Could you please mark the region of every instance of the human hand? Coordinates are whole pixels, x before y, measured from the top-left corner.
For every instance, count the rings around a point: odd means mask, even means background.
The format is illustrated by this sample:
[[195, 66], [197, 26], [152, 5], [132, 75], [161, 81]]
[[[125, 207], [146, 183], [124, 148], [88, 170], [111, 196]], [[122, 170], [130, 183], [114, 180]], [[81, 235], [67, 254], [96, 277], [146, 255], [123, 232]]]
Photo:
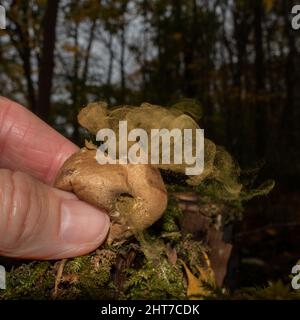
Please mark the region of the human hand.
[[56, 189], [52, 187], [56, 174], [64, 162], [72, 153], [76, 152], [78, 148], [46, 124], [25, 108], [5, 98], [0, 97], [0, 244], [0, 255], [11, 257], [35, 259], [61, 259], [85, 254], [94, 250], [104, 241], [109, 229], [109, 218], [104, 211], [99, 210], [79, 200], [75, 195]]

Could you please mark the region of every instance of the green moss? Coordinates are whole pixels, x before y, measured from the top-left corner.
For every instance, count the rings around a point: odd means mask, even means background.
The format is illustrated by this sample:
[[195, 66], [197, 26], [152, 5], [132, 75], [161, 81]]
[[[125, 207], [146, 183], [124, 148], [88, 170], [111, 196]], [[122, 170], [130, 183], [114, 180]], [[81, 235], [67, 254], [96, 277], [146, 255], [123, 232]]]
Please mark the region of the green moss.
[[56, 298], [63, 299], [81, 298], [86, 299], [94, 299], [113, 298], [115, 295], [115, 288], [111, 287], [108, 291], [108, 286], [111, 279], [111, 269], [115, 262], [116, 254], [113, 250], [105, 249], [97, 250], [92, 254], [68, 260], [64, 268], [62, 283]]
[[168, 206], [164, 214], [161, 223], [162, 221], [162, 231], [165, 232], [175, 232], [179, 231], [178, 223], [179, 219], [183, 217], [183, 213], [181, 209], [178, 206], [178, 201], [173, 197], [169, 197]]
[[191, 235], [187, 235], [183, 240], [176, 245], [176, 249], [178, 253], [179, 251], [181, 256], [182, 260], [186, 261], [189, 266], [195, 275], [198, 271], [196, 267], [196, 266], [200, 266], [204, 265], [205, 267], [205, 263], [203, 260], [204, 254], [208, 249], [203, 242], [193, 240]]
[[0, 299], [47, 299], [51, 297], [51, 292], [54, 286], [54, 276], [53, 267], [51, 263], [45, 262], [35, 262], [31, 263], [24, 264], [7, 272], [7, 290], [1, 290], [0, 295]]
[[151, 261], [147, 261], [145, 265], [139, 270], [128, 270], [129, 277], [126, 283], [125, 288], [124, 297], [128, 299], [153, 299], [157, 300], [166, 299], [185, 299], [186, 297], [185, 293], [183, 273], [178, 265], [172, 265], [165, 259], [160, 259], [155, 262]]

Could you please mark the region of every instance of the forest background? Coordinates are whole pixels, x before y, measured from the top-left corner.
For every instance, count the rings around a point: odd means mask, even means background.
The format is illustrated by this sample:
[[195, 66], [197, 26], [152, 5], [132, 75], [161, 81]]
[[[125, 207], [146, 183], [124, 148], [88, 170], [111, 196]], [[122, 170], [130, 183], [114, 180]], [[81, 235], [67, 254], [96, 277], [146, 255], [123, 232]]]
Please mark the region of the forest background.
[[200, 125], [204, 128], [206, 137], [223, 146], [237, 159], [243, 169], [261, 168], [258, 180], [272, 179], [276, 180], [276, 187], [268, 197], [251, 201], [246, 205], [243, 222], [235, 226], [232, 264], [235, 277], [232, 286], [260, 285], [271, 279], [288, 278], [292, 267], [300, 257], [298, 246], [300, 238], [300, 202], [299, 198], [300, 156], [300, 32], [292, 29], [292, 7], [298, 2], [290, 0], [109, 0], [9, 0], [0, 2], [6, 9], [7, 27], [0, 31], [0, 94], [20, 102], [77, 144], [82, 144], [81, 132], [76, 119], [78, 111], [90, 101], [105, 100], [111, 105], [126, 104], [138, 105], [145, 101], [155, 104], [169, 106], [184, 98], [196, 99], [202, 105], [203, 113]]

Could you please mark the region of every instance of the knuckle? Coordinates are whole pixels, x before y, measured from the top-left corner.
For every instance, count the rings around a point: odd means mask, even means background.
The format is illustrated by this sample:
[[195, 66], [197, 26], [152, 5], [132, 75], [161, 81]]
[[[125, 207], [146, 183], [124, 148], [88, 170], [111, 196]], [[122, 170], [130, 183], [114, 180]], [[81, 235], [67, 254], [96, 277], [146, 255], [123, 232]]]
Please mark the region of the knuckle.
[[21, 241], [24, 241], [25, 234], [28, 234], [28, 229], [31, 225], [27, 223], [32, 212], [32, 202], [35, 192], [32, 179], [24, 173], [18, 172], [14, 172], [7, 170], [0, 170], [0, 233], [3, 237], [0, 237], [0, 251], [17, 248]]

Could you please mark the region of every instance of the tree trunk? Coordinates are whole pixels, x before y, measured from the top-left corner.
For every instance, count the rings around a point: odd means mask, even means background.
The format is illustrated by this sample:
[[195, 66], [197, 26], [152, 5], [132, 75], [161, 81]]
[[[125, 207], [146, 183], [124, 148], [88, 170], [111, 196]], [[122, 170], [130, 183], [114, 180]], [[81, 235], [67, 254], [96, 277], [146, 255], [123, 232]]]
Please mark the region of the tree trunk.
[[38, 96], [36, 110], [35, 109], [36, 114], [44, 120], [47, 121], [49, 116], [51, 101], [51, 96], [52, 84], [54, 69], [54, 54], [56, 38], [56, 25], [59, 2], [59, 0], [48, 0], [44, 19], [42, 52], [41, 57], [39, 68], [39, 75]]
[[121, 85], [121, 97], [122, 103], [125, 103], [125, 99], [126, 99], [125, 95], [126, 89], [125, 70], [125, 59], [126, 39], [126, 17], [127, 5], [128, 5], [127, 1], [124, 1], [122, 8], [123, 16], [121, 17], [122, 21], [121, 26], [121, 50], [120, 65]]
[[[17, 1], [13, 1], [11, 5], [11, 11], [8, 11], [7, 16], [10, 21], [8, 25], [7, 29], [10, 39], [12, 43], [16, 49], [21, 59], [23, 64], [23, 68], [26, 84], [26, 91], [25, 95], [27, 99], [28, 106], [33, 112], [36, 108], [36, 95], [34, 83], [32, 75], [32, 70], [31, 59], [32, 53], [31, 51], [28, 27], [28, 21], [24, 18], [22, 25], [15, 16], [11, 14], [18, 6], [18, 10], [22, 13], [22, 17], [26, 17], [28, 9], [28, 3], [22, 1], [22, 5], [20, 6]], [[13, 29], [11, 25], [15, 27]]]
[[113, 35], [114, 34], [110, 33], [108, 45], [107, 47], [109, 52], [109, 59], [108, 70], [106, 82], [107, 87], [110, 88], [112, 80], [113, 68], [114, 59], [113, 42]]
[[261, 157], [265, 156], [266, 152], [266, 135], [267, 131], [266, 114], [266, 110], [267, 106], [261, 99], [262, 93], [264, 92], [265, 88], [264, 52], [263, 47], [263, 32], [262, 28], [263, 10], [263, 5], [261, 0], [256, 0], [254, 7], [254, 23], [255, 27], [254, 31], [255, 37], [255, 70], [256, 88], [255, 86], [256, 100], [256, 146], [257, 156]]
[[79, 127], [77, 119], [78, 109], [78, 99], [79, 71], [80, 66], [79, 55], [79, 36], [78, 32], [79, 28], [79, 24], [77, 21], [74, 26], [74, 45], [75, 49], [74, 53], [73, 72], [73, 74], [71, 80], [71, 89], [72, 107], [73, 120], [72, 118], [73, 126], [74, 130], [72, 136], [72, 140], [75, 144], [79, 144], [80, 135], [79, 132]]

